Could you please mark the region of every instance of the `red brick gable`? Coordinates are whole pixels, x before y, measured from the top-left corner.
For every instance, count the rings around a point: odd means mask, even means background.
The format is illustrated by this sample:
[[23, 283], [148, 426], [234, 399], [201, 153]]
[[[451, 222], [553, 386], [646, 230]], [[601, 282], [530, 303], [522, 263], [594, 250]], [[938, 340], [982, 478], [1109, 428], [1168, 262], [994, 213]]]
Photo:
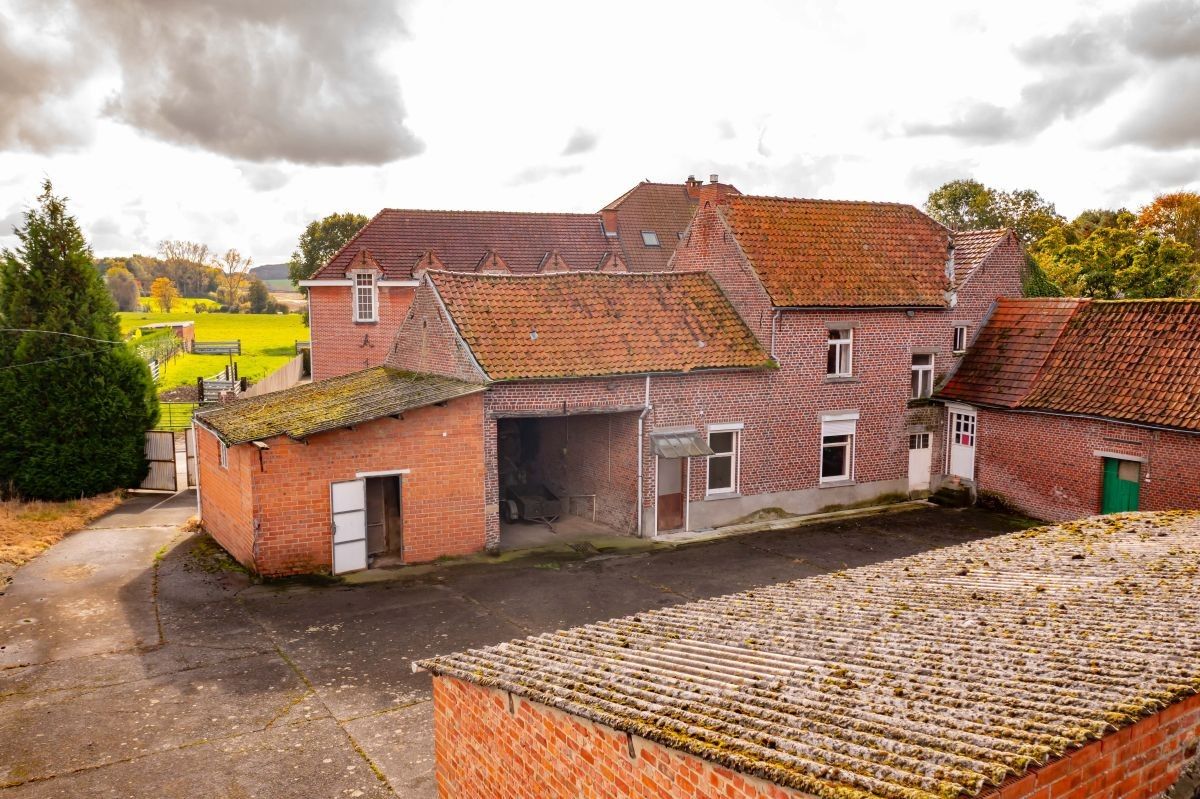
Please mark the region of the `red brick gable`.
[[578, 270], [597, 270], [614, 247], [604, 234], [599, 215], [581, 214], [443, 211], [383, 209], [324, 266], [313, 275], [313, 279], [342, 279], [360, 251], [366, 248], [382, 270], [385, 279], [411, 279], [419, 264], [425, 268], [469, 272], [481, 271], [485, 265], [501, 261], [508, 270], [516, 274], [536, 272], [548, 255], [557, 251], [563, 261]]
[[[657, 183], [643, 181], [606, 206], [601, 212], [606, 224], [616, 234], [630, 272], [666, 271], [681, 234], [686, 230], [694, 215], [701, 197], [720, 200], [727, 196], [741, 193], [729, 184], [701, 184], [697, 181], [684, 184]], [[643, 240], [642, 231], [654, 231], [658, 240], [658, 246], [647, 246]]]
[[1010, 229], [1002, 229], [971, 231], [959, 231], [954, 233], [952, 238], [954, 247], [955, 273], [956, 282], [960, 283], [964, 280], [1007, 238], [1014, 235]]
[[776, 307], [946, 307], [949, 285], [946, 273], [950, 231], [913, 207], [903, 204], [734, 196], [720, 210], [736, 240], [760, 278]]
[[492, 276], [431, 272], [427, 275], [460, 335], [491, 380], [507, 380], [691, 371], [697, 369], [766, 367], [769, 358], [710, 275], [701, 272], [644, 274], [564, 273], [535, 276]]
[[977, 404], [1015, 407], [1033, 386], [1060, 333], [1083, 301], [1078, 299], [1015, 299], [1003, 298], [998, 301], [989, 320], [978, 334], [967, 355], [948, 383], [938, 394], [940, 398]]

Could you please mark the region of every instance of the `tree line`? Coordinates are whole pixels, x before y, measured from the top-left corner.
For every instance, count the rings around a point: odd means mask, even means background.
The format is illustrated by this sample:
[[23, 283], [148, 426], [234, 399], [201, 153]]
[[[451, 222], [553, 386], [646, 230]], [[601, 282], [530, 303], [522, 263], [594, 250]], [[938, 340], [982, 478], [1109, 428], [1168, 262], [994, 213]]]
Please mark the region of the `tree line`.
[[1034, 296], [1083, 296], [1104, 299], [1174, 297], [1200, 296], [1200, 193], [1183, 191], [1161, 194], [1138, 210], [1090, 208], [1069, 221], [1051, 203], [1031, 188], [1005, 192], [968, 179], [950, 181], [930, 193], [924, 207], [931, 216], [956, 231], [1011, 227], [1027, 249], [1026, 295]]

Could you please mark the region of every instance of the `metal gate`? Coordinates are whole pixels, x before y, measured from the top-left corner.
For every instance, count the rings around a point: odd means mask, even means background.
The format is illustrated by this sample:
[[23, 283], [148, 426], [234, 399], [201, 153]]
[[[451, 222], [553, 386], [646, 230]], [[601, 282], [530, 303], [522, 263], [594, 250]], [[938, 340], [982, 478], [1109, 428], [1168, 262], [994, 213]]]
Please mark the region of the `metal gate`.
[[142, 489], [177, 491], [175, 444], [174, 432], [152, 430], [145, 433], [145, 455], [150, 467], [147, 476], [140, 485]]
[[193, 487], [197, 486], [196, 467], [195, 429], [191, 428], [185, 431], [185, 438], [186, 474], [188, 487]]

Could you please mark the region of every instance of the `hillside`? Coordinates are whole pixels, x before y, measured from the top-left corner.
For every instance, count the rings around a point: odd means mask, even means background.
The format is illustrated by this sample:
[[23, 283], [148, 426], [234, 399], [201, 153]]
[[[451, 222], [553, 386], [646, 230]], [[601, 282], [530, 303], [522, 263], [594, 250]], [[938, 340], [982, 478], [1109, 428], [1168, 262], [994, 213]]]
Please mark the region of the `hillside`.
[[257, 266], [251, 268], [250, 272], [265, 282], [271, 280], [288, 279], [288, 263], [276, 263], [274, 264], [265, 264]]

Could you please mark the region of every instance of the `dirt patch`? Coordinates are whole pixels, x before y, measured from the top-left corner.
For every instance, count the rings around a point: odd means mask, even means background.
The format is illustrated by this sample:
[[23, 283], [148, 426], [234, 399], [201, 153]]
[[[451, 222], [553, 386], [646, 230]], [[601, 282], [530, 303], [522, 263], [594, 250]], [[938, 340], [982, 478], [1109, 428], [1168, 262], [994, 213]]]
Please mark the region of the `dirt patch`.
[[160, 402], [177, 403], [193, 403], [198, 401], [197, 389], [195, 385], [184, 385], [161, 392], [158, 394]]
[[118, 491], [89, 498], [64, 502], [19, 501], [13, 500], [0, 502], [0, 563], [14, 567], [22, 565], [70, 533], [80, 529], [116, 507], [123, 499], [123, 492]]

